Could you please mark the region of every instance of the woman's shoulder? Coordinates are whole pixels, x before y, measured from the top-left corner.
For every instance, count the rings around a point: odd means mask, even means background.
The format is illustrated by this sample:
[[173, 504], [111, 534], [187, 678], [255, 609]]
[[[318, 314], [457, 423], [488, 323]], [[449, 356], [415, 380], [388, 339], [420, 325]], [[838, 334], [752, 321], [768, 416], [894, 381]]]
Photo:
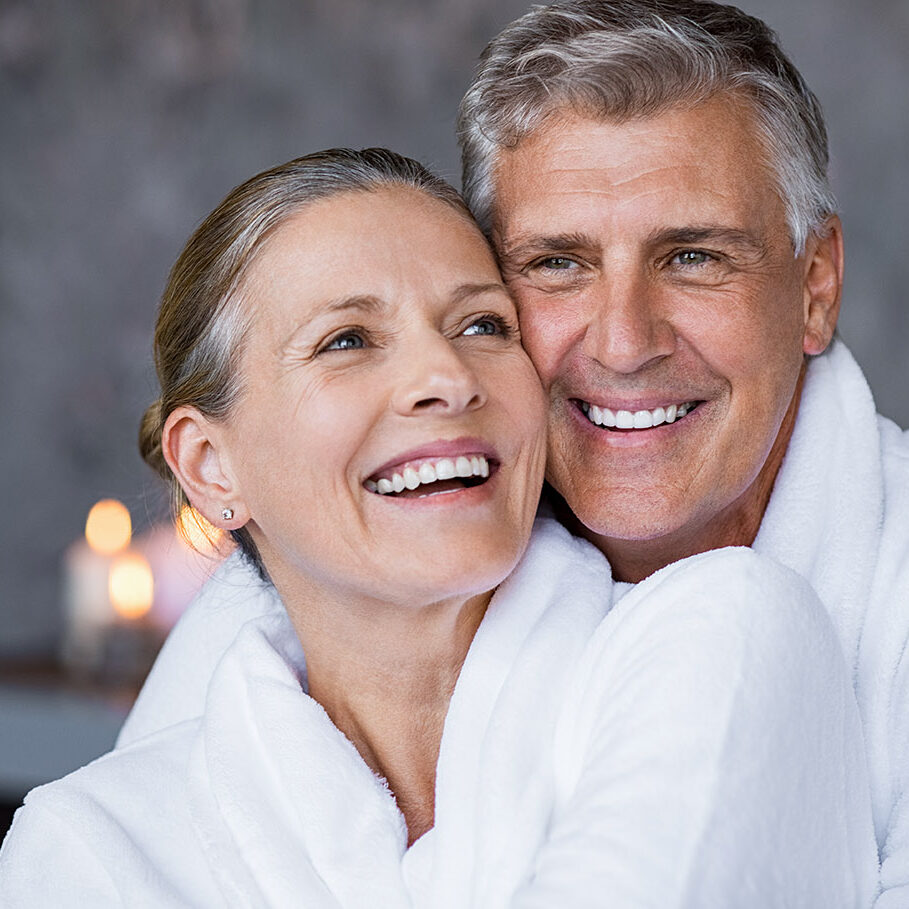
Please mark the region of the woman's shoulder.
[[215, 894], [193, 828], [187, 794], [186, 769], [199, 721], [188, 721], [150, 735], [126, 748], [111, 752], [67, 776], [31, 791], [17, 813], [0, 855], [0, 886], [7, 906], [99, 906], [124, 904], [187, 905]]
[[199, 726], [199, 720], [190, 720], [154, 733], [127, 747], [109, 752], [59, 780], [38, 787], [30, 792], [16, 817], [32, 813], [54, 816], [72, 830], [80, 828], [93, 831], [110, 824], [115, 824], [125, 831], [146, 830], [164, 813], [165, 806], [182, 806], [185, 772], [191, 748]]
[[247, 564], [239, 552], [235, 552], [224, 561], [205, 585], [170, 634], [118, 738], [117, 748], [134, 742], [156, 731], [202, 714], [207, 689], [216, 666], [243, 626], [252, 619], [284, 610], [275, 588], [261, 580], [253, 568]]

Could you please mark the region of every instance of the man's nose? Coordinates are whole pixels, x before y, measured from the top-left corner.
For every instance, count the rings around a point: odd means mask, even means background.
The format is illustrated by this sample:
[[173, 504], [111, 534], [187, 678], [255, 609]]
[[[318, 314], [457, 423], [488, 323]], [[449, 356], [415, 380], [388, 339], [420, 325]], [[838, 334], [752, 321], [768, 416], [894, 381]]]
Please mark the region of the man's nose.
[[392, 396], [392, 408], [405, 416], [431, 412], [455, 414], [481, 407], [486, 401], [486, 392], [474, 368], [447, 338], [441, 335], [422, 338], [401, 355], [404, 360], [398, 374], [398, 380]]
[[644, 274], [624, 273], [604, 275], [590, 296], [587, 328], [583, 342], [583, 351], [612, 372], [628, 374], [633, 373], [653, 362], [670, 355], [676, 348], [676, 335], [665, 306], [665, 300]]

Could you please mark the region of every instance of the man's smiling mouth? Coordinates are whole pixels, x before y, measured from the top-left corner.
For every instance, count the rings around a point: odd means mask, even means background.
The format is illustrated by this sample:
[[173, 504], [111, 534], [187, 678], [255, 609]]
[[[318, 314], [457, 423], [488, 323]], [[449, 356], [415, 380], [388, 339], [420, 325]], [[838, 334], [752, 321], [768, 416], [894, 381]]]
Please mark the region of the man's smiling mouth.
[[483, 484], [498, 465], [482, 454], [470, 454], [451, 458], [423, 459], [386, 474], [376, 475], [366, 480], [364, 484], [369, 491], [382, 495], [408, 497], [420, 497], [448, 493]]
[[618, 430], [632, 430], [649, 429], [665, 424], [670, 424], [682, 419], [702, 402], [696, 400], [659, 406], [651, 410], [613, 410], [595, 405], [582, 400], [576, 400], [579, 409], [591, 423], [600, 427]]

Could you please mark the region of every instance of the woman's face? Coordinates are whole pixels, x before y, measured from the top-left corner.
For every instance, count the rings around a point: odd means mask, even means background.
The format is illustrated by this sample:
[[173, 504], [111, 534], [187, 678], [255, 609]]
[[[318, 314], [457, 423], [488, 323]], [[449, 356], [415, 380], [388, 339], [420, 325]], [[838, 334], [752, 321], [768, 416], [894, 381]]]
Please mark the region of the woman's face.
[[520, 344], [515, 310], [487, 245], [477, 228], [448, 205], [408, 188], [389, 188], [371, 192], [347, 193], [310, 205], [284, 222], [266, 242], [247, 273], [241, 293], [253, 319], [240, 367], [246, 390], [222, 427], [224, 449], [251, 521], [247, 525], [280, 592], [298, 587], [344, 598], [358, 597], [409, 606], [490, 590], [513, 569], [529, 538], [543, 473], [545, 404], [537, 375]]

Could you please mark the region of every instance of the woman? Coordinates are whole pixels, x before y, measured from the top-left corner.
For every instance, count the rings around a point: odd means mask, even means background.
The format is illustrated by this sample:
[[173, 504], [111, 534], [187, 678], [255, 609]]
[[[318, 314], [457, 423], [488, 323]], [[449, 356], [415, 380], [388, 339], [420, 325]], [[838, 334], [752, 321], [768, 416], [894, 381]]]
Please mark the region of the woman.
[[[211, 522], [232, 533], [270, 595], [210, 612], [171, 649], [205, 702], [67, 778], [31, 794], [2, 850], [0, 879], [5, 905], [453, 906], [767, 906], [780, 893], [794, 894], [791, 905], [855, 906], [870, 900], [875, 862], [859, 730], [849, 682], [823, 609], [801, 580], [743, 550], [699, 556], [659, 572], [609, 609], [609, 568], [600, 554], [546, 518], [531, 532], [542, 478], [544, 404], [537, 378], [520, 344], [516, 315], [488, 247], [455, 192], [414, 163], [384, 150], [335, 150], [298, 159], [245, 182], [201, 225], [178, 260], [165, 292], [155, 338], [162, 395], [142, 423], [141, 450]], [[801, 661], [798, 641], [810, 641], [819, 657]]]

